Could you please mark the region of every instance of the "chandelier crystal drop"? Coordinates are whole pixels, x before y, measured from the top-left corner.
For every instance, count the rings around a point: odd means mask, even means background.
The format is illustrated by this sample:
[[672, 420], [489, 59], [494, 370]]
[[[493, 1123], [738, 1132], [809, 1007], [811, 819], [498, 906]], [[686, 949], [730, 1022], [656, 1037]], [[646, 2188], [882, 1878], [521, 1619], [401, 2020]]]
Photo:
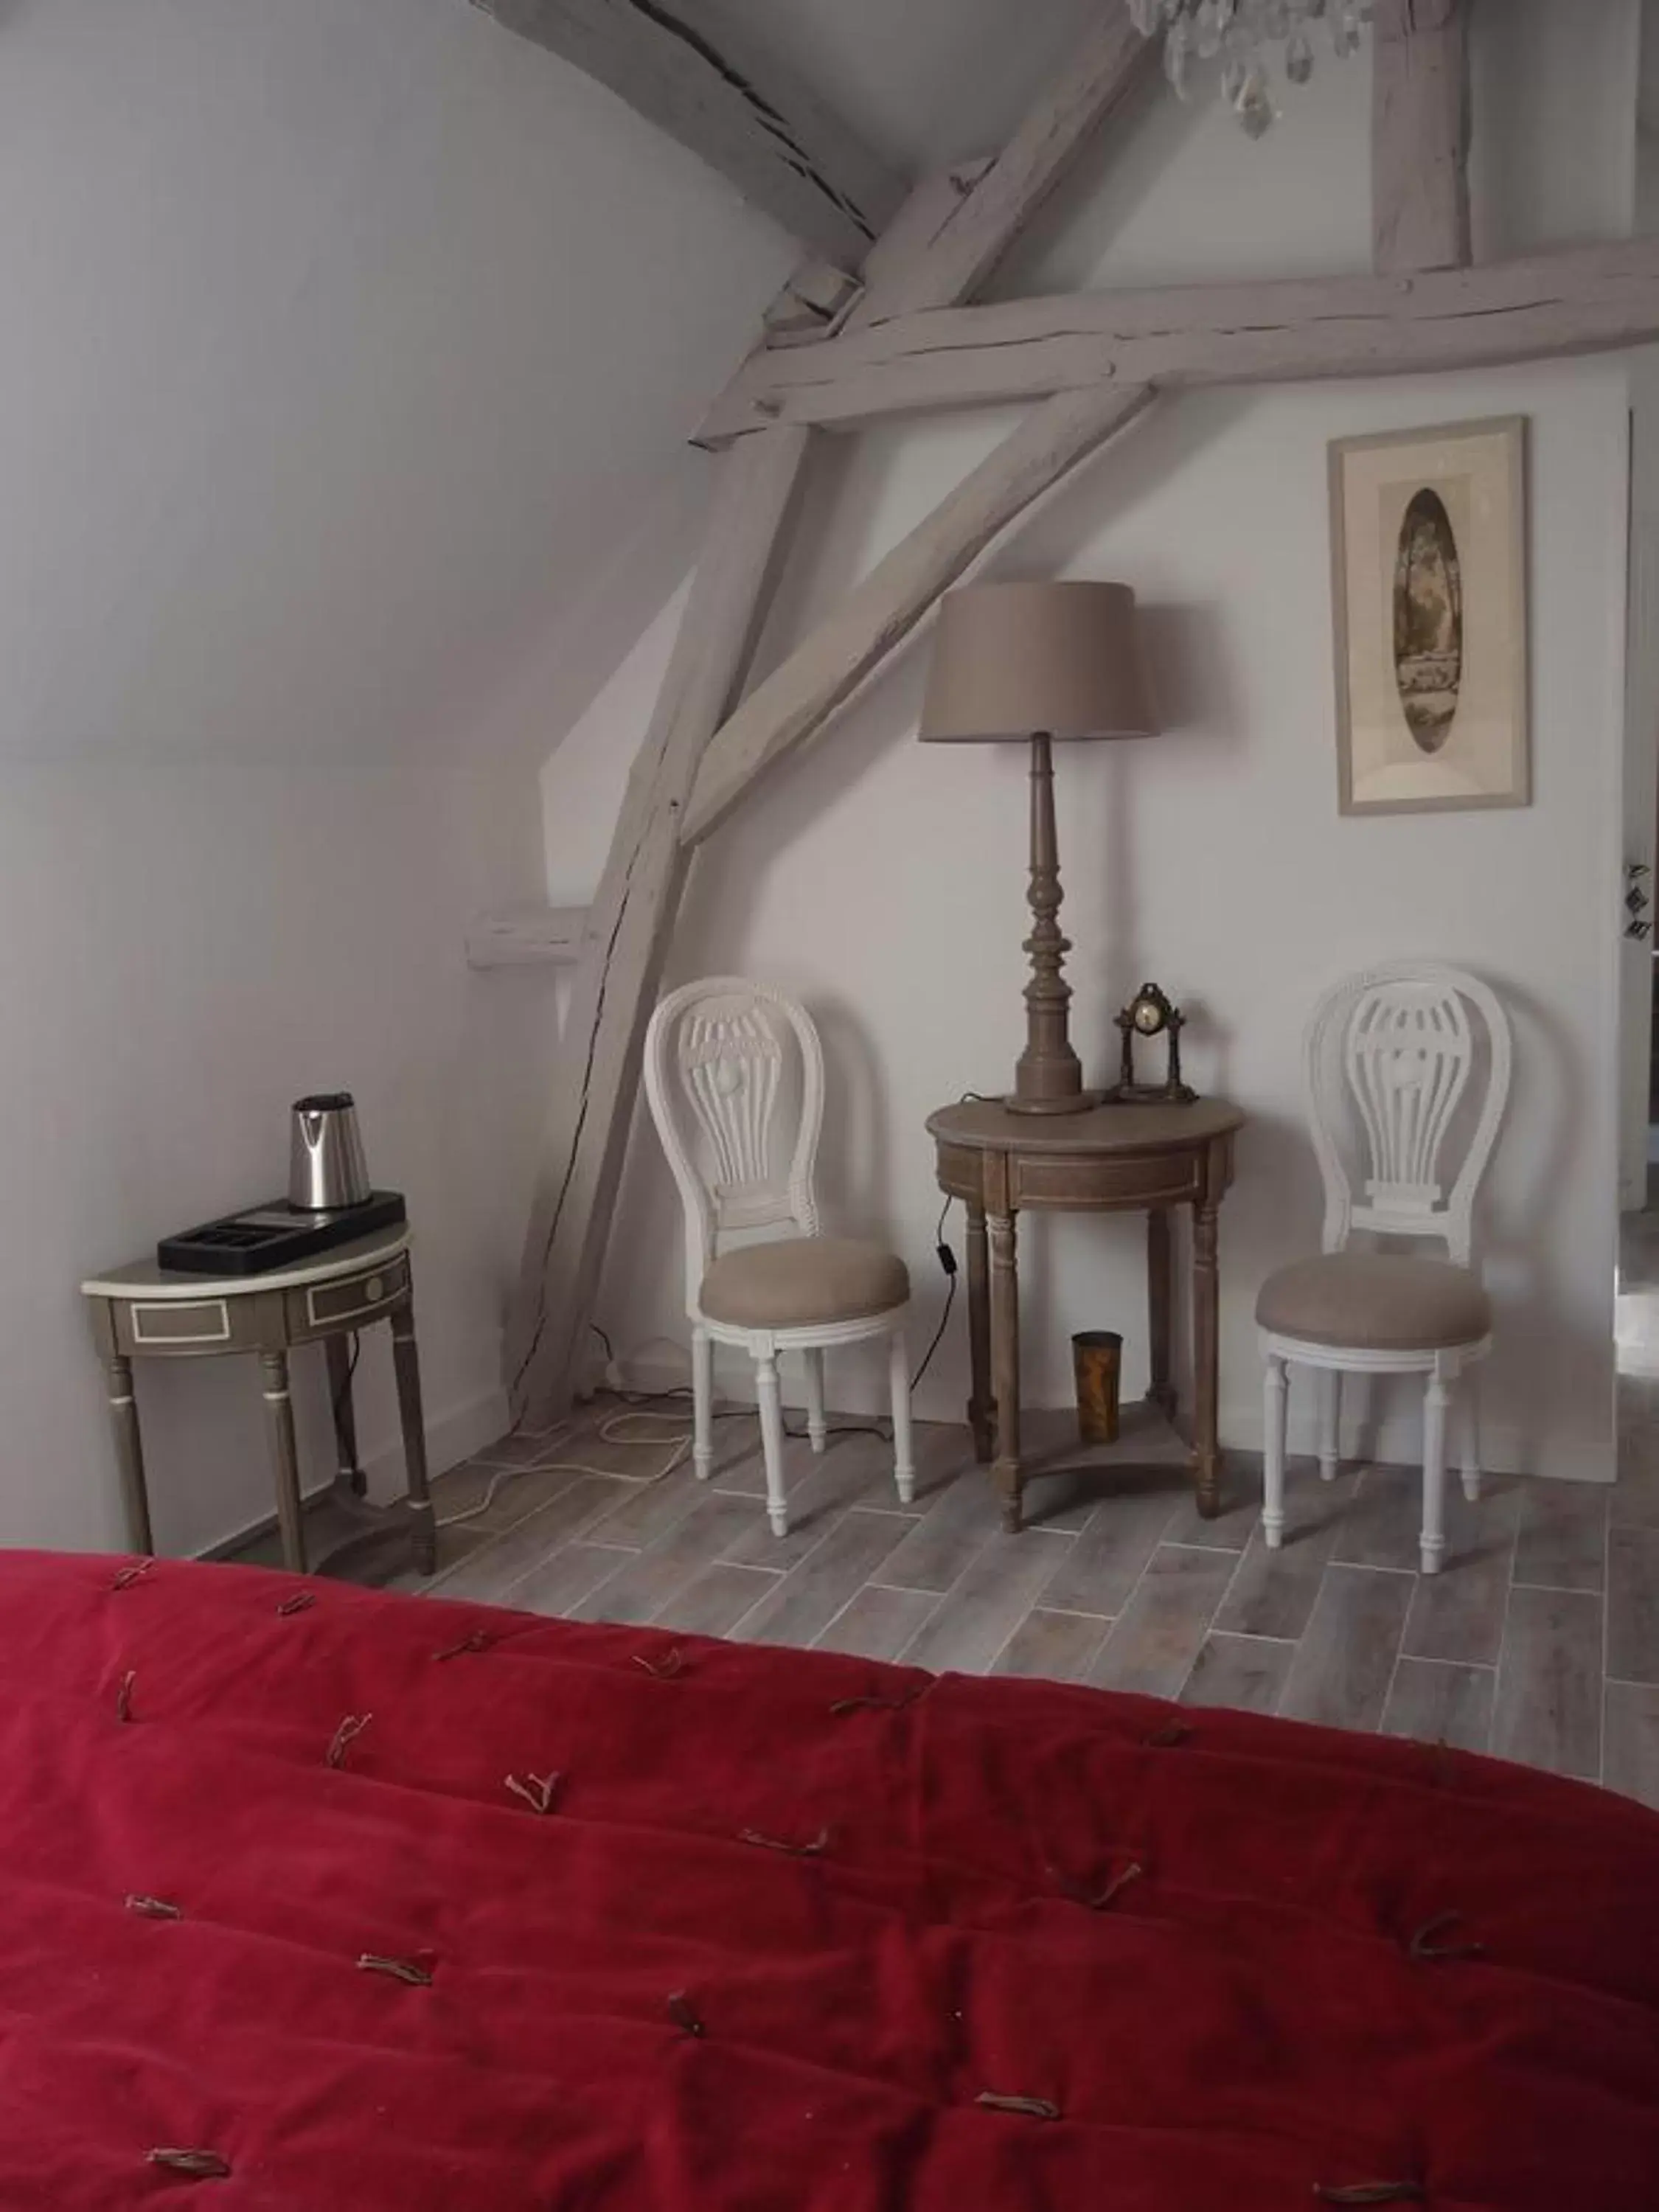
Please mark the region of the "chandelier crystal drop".
[[1178, 96], [1188, 98], [1198, 67], [1218, 59], [1220, 95], [1252, 139], [1262, 137], [1277, 118], [1268, 54], [1279, 47], [1285, 79], [1297, 87], [1310, 82], [1316, 66], [1315, 24], [1327, 25], [1332, 49], [1340, 58], [1353, 53], [1374, 11], [1374, 0], [1127, 0], [1131, 19], [1144, 37], [1163, 34], [1164, 71]]

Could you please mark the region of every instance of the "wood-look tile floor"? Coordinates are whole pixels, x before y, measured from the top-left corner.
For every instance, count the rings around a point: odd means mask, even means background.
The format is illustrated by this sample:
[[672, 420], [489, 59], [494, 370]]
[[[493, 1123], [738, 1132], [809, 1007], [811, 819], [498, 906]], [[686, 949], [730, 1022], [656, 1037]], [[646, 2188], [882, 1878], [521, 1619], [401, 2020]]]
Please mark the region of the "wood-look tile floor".
[[769, 1533], [756, 1422], [746, 1413], [720, 1421], [714, 1480], [700, 1486], [684, 1464], [651, 1481], [672, 1446], [666, 1421], [624, 1417], [621, 1440], [615, 1402], [591, 1407], [566, 1437], [514, 1437], [442, 1478], [435, 1490], [442, 1529], [440, 1574], [429, 1583], [400, 1571], [398, 1586], [544, 1612], [902, 1660], [934, 1669], [1041, 1675], [1450, 1743], [1597, 1782], [1659, 1807], [1659, 1215], [1629, 1226], [1620, 1304], [1621, 1475], [1616, 1487], [1491, 1477], [1477, 1505], [1449, 1483], [1448, 1557], [1437, 1578], [1416, 1572], [1420, 1493], [1417, 1470], [1364, 1465], [1323, 1486], [1309, 1462], [1292, 1468], [1285, 1550], [1268, 1555], [1258, 1529], [1260, 1472], [1235, 1456], [1223, 1516], [1207, 1523], [1196, 1516], [1173, 1437], [1139, 1408], [1114, 1453], [1064, 1455], [1076, 1470], [1032, 1485], [1024, 1534], [1006, 1537], [986, 1472], [973, 1464], [965, 1429], [919, 1425], [916, 1499], [902, 1507], [891, 1484], [890, 1447], [869, 1427], [834, 1435], [821, 1458], [793, 1438], [786, 1463], [793, 1526], [781, 1540]]
[[1476, 1506], [1451, 1485], [1447, 1565], [1431, 1581], [1415, 1571], [1420, 1480], [1410, 1468], [1349, 1468], [1328, 1488], [1308, 1462], [1291, 1468], [1285, 1549], [1267, 1554], [1258, 1528], [1259, 1477], [1236, 1468], [1220, 1519], [1200, 1521], [1168, 1433], [1146, 1416], [1116, 1455], [1072, 1454], [1077, 1470], [1032, 1486], [1025, 1533], [1005, 1536], [986, 1471], [973, 1465], [965, 1430], [922, 1425], [915, 1504], [901, 1507], [891, 1485], [890, 1447], [872, 1431], [833, 1435], [822, 1458], [792, 1439], [786, 1464], [793, 1525], [781, 1540], [769, 1533], [756, 1423], [747, 1415], [721, 1421], [714, 1480], [700, 1486], [684, 1463], [657, 1481], [639, 1480], [670, 1448], [604, 1440], [617, 1407], [596, 1406], [563, 1440], [517, 1437], [443, 1477], [435, 1487], [441, 1516], [489, 1508], [441, 1531], [440, 1573], [429, 1583], [400, 1571], [398, 1587], [543, 1612], [904, 1660], [931, 1669], [1040, 1675], [1454, 1743], [1607, 1784], [1659, 1807], [1659, 1375], [1626, 1382], [1631, 1467], [1617, 1488], [1491, 1478]]

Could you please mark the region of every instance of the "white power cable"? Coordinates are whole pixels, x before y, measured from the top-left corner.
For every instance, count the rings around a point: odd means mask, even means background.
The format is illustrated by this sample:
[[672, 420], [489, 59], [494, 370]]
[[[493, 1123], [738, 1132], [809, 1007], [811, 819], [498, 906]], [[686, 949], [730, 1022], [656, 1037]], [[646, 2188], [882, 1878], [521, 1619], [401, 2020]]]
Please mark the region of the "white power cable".
[[[598, 1442], [660, 1449], [665, 1444], [672, 1446], [665, 1462], [648, 1473], [633, 1474], [614, 1467], [604, 1468], [573, 1460], [539, 1457], [522, 1462], [496, 1462], [481, 1501], [471, 1506], [437, 1518], [436, 1526], [444, 1528], [478, 1518], [489, 1510], [501, 1489], [511, 1480], [522, 1475], [570, 1473], [647, 1486], [665, 1479], [686, 1457], [694, 1433], [680, 1415], [656, 1414], [631, 1410], [611, 1417], [594, 1432]], [[546, 1451], [556, 1451], [574, 1433], [572, 1424], [554, 1431], [544, 1440]], [[668, 1436], [623, 1432], [629, 1422], [670, 1429]], [[472, 1462], [479, 1468], [491, 1467], [487, 1457]]]

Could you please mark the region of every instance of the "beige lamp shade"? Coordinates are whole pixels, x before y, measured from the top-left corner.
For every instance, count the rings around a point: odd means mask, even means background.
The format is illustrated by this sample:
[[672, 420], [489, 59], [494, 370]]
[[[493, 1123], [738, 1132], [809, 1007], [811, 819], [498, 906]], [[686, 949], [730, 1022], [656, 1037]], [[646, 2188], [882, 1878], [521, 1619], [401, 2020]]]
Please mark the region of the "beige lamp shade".
[[1025, 739], [1041, 732], [1059, 740], [1156, 735], [1158, 728], [1140, 653], [1133, 590], [1113, 582], [1049, 580], [973, 585], [948, 593], [942, 601], [920, 733], [925, 742], [987, 742]]

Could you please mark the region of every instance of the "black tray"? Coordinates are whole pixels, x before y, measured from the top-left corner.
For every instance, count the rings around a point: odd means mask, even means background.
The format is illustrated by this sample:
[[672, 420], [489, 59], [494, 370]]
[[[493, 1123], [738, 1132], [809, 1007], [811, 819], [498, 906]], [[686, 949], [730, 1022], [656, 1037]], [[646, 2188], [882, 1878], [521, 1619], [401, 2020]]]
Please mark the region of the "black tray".
[[301, 1262], [380, 1231], [404, 1225], [408, 1217], [402, 1193], [377, 1191], [360, 1204], [319, 1214], [292, 1207], [286, 1199], [277, 1199], [161, 1240], [157, 1248], [157, 1264], [165, 1271], [221, 1277], [252, 1276]]

